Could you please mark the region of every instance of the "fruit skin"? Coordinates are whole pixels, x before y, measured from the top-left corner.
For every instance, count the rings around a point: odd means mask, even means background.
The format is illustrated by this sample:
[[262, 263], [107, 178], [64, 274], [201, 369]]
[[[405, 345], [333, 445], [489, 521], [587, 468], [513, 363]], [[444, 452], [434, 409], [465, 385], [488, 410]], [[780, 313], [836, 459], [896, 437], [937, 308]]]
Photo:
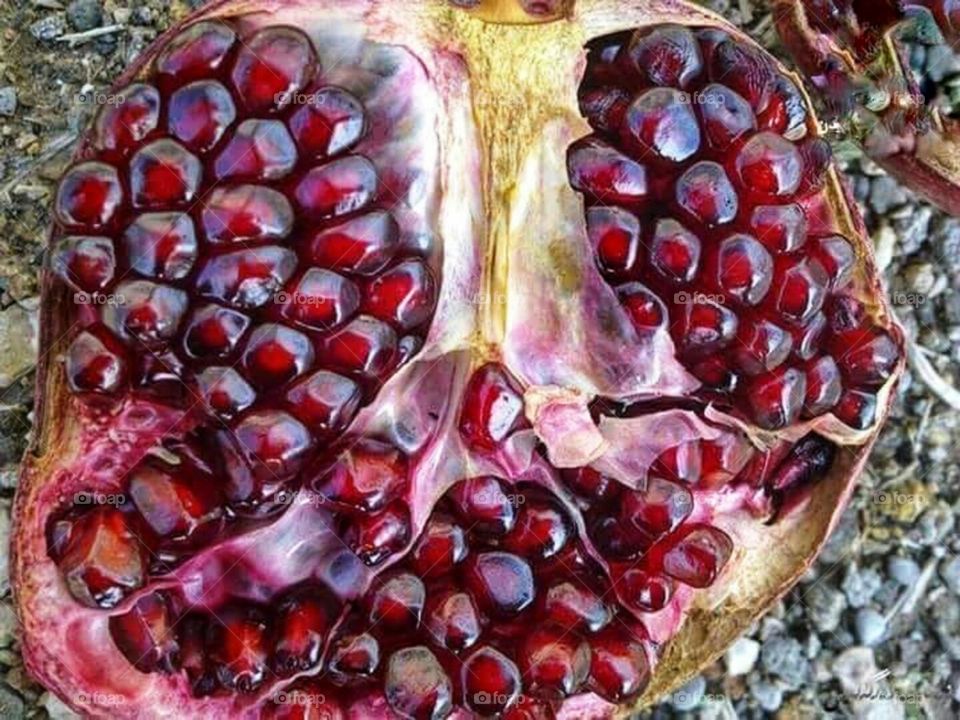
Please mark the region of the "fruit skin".
[[[38, 370], [37, 432], [23, 468], [16, 503], [11, 562], [15, 598], [24, 626], [24, 650], [27, 669], [77, 711], [91, 716], [139, 717], [138, 707], [149, 707], [173, 717], [182, 716], [183, 689], [162, 676], [123, 672], [105, 681], [101, 667], [122, 666], [123, 658], [110, 644], [106, 618], [74, 609], [41, 542], [49, 511], [72, 492], [85, 488], [82, 479], [63, 470], [69, 461], [78, 462], [95, 442], [82, 427], [103, 427], [107, 420], [95, 410], [81, 410], [68, 398], [52, 353], [45, 353]], [[816, 487], [808, 502], [801, 503], [769, 541], [790, 549], [789, 557], [804, 557], [803, 563], [768, 562], [763, 575], [740, 577], [722, 604], [709, 610], [693, 610], [682, 630], [666, 648], [652, 682], [639, 704], [647, 705], [686, 680], [716, 656], [757, 616], [792, 585], [813, 560], [816, 552], [839, 517], [876, 435], [874, 429], [859, 435], [864, 441]], [[655, 0], [626, 8], [612, 0], [580, 1], [571, 13], [571, 22], [582, 23], [592, 36], [667, 21], [689, 24], [723, 24], [718, 17], [675, 0]], [[125, 452], [142, 453], [179, 421], [184, 429], [192, 423], [166, 410], [158, 412], [142, 403], [125, 405], [120, 418], [136, 429], [123, 438]], [[42, 320], [43, 347], [52, 349], [61, 333], [66, 298], [55, 290], [51, 277], [45, 275]], [[191, 717], [256, 717], [252, 707], [232, 698], [208, 698], [191, 704]], [[283, 18], [285, 12], [318, 13], [340, 13], [358, 9], [361, 3], [347, 3], [264, 0], [263, 4]], [[198, 18], [243, 11], [251, 6], [246, 0], [223, 0], [207, 5]], [[571, 701], [570, 710], [583, 709], [581, 717], [607, 717], [615, 711], [609, 707], [598, 711], [582, 698]], [[118, 82], [118, 88], [130, 82], [157, 51], [156, 45]], [[91, 688], [126, 699], [124, 704], [108, 706], [85, 692]], [[383, 3], [394, 16], [403, 16], [403, 2]], [[445, 12], [439, 1], [427, 0], [422, 4], [432, 12]], [[757, 567], [756, 559], [740, 558], [743, 567]], [[864, 291], [877, 298], [878, 280]], [[116, 447], [100, 444], [99, 458]], [[868, 246], [859, 240], [858, 251], [869, 254]], [[156, 414], [148, 421], [143, 420], [148, 408]], [[729, 28], [729, 33], [746, 42], [742, 35]], [[858, 227], [857, 238], [865, 237], [863, 227]], [[884, 306], [874, 310], [882, 315]]]

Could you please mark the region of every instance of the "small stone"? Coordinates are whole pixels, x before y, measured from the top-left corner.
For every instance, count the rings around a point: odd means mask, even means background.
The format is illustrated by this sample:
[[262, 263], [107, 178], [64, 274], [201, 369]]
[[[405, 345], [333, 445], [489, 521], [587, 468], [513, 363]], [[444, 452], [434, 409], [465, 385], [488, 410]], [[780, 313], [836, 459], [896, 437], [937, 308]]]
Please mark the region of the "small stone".
[[742, 637], [727, 649], [724, 656], [724, 661], [728, 675], [733, 676], [747, 675], [755, 667], [760, 651], [760, 643], [750, 638]]
[[11, 466], [0, 469], [0, 490], [11, 490], [17, 487], [19, 476], [19, 468], [15, 466]]
[[954, 593], [960, 595], [960, 557], [953, 556], [942, 561], [939, 568], [939, 574], [948, 588]]
[[[0, 547], [4, 548], [8, 548], [10, 543], [10, 512], [9, 507], [4, 506], [0, 508]], [[7, 595], [10, 589], [9, 570], [9, 559], [7, 551], [0, 553], [0, 596]]]
[[6, 388], [17, 378], [35, 365], [37, 354], [37, 313], [26, 310], [19, 305], [12, 305], [0, 313], [0, 388]]
[[891, 209], [907, 202], [907, 195], [894, 178], [885, 175], [872, 179], [869, 198], [870, 205], [878, 214], [885, 214]]
[[751, 694], [762, 709], [768, 712], [776, 712], [781, 706], [783, 702], [783, 691], [779, 686], [771, 682], [756, 678], [751, 678], [749, 685]]
[[924, 263], [914, 263], [908, 266], [902, 271], [905, 284], [907, 289], [911, 292], [925, 297], [931, 293], [937, 281], [937, 277], [933, 267], [930, 263], [922, 262]]
[[851, 567], [845, 576], [841, 586], [851, 607], [856, 608], [866, 607], [882, 584], [882, 579], [877, 572], [871, 569], [860, 570], [855, 567]]
[[795, 638], [779, 637], [773, 637], [764, 642], [761, 652], [761, 663], [765, 670], [772, 675], [779, 677], [792, 686], [797, 687], [804, 683], [809, 676], [810, 668], [801, 645]]
[[689, 712], [694, 710], [700, 705], [706, 690], [706, 681], [703, 676], [698, 675], [673, 693], [670, 701], [673, 708], [680, 712]]
[[891, 556], [887, 561], [887, 570], [891, 577], [898, 583], [903, 586], [911, 586], [918, 580], [921, 571], [917, 562], [910, 558], [899, 556]]
[[80, 720], [80, 716], [75, 713], [52, 693], [46, 692], [40, 697], [39, 704], [44, 707], [49, 715], [51, 720]]
[[710, 695], [702, 701], [698, 712], [696, 716], [698, 720], [738, 720], [738, 715], [729, 697], [721, 695]]
[[0, 116], [5, 116], [9, 117], [15, 114], [18, 104], [17, 89], [11, 86], [0, 87]]
[[857, 611], [854, 622], [856, 634], [859, 641], [864, 646], [871, 647], [879, 643], [884, 637], [886, 633], [887, 627], [886, 621], [883, 615], [871, 608], [863, 608]]
[[51, 41], [62, 35], [66, 32], [66, 22], [63, 16], [59, 14], [54, 14], [43, 18], [35, 22], [29, 26], [29, 33], [36, 39], [40, 41]]
[[804, 595], [803, 600], [807, 608], [807, 612], [818, 631], [824, 633], [833, 633], [840, 624], [843, 612], [846, 607], [846, 602], [844, 594], [832, 587], [821, 583], [813, 587]]
[[5, 603], [0, 604], [0, 647], [5, 648], [10, 646], [15, 638], [17, 622], [16, 616], [11, 606]]
[[850, 556], [851, 547], [856, 541], [859, 535], [858, 513], [852, 503], [843, 514], [837, 526], [825, 544], [821, 554], [821, 562], [828, 567]]
[[103, 18], [101, 5], [99, 0], [75, 0], [68, 5], [66, 12], [67, 19], [72, 27], [78, 32], [84, 32], [99, 27], [102, 23]]
[[0, 683], [0, 716], [6, 720], [19, 720], [26, 716], [24, 703], [22, 698], [10, 688], [4, 684]]

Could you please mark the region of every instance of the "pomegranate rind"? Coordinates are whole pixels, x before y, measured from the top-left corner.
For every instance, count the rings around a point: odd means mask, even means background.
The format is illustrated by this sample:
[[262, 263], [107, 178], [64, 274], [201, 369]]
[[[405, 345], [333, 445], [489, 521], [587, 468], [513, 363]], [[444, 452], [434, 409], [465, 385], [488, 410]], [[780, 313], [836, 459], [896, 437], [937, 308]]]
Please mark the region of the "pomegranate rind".
[[[557, 238], [585, 238], [580, 200], [564, 182], [552, 188], [533, 181], [531, 190], [544, 200], [518, 195], [533, 176], [565, 177], [561, 160], [568, 144], [589, 131], [577, 109], [575, 93], [586, 41], [600, 35], [667, 22], [721, 27], [744, 43], [752, 42], [711, 13], [675, 0], [621, 3], [610, 0], [579, 1], [563, 20], [543, 25], [504, 28], [496, 48], [483, 48], [491, 40], [485, 20], [450, 8], [445, 2], [297, 2], [222, 0], [165, 34], [117, 84], [118, 89], [139, 76], [165, 41], [191, 23], [210, 17], [242, 17], [253, 24], [290, 21], [289, 13], [310, 12], [308, 24], [325, 12], [339, 19], [346, 14], [365, 26], [369, 38], [404, 44], [444, 85], [448, 122], [438, 129], [442, 144], [457, 134], [491, 150], [482, 160], [470, 151], [450, 157], [445, 191], [453, 207], [440, 221], [445, 244], [443, 295], [426, 344], [417, 361], [387, 382], [376, 403], [356, 417], [355, 431], [383, 430], [383, 407], [403, 402], [406, 384], [419, 377], [432, 393], [462, 390], [471, 367], [498, 357], [542, 400], [538, 407], [562, 410], [554, 419], [537, 412], [530, 420], [563, 430], [569, 420], [585, 439], [583, 457], [600, 457], [616, 444], [616, 433], [599, 439], [584, 423], [584, 401], [570, 392], [632, 397], [666, 386], [676, 398], [697, 386], [675, 361], [665, 360], [638, 385], [627, 374], [605, 377], [601, 368], [574, 357], [592, 338], [573, 333], [567, 356], [543, 366], [528, 361], [529, 340], [515, 332], [524, 314], [498, 318], [496, 311], [480, 318], [470, 301], [481, 290], [499, 292], [496, 272], [481, 279], [469, 269], [482, 265], [484, 243], [472, 239], [507, 234], [509, 257], [487, 257], [486, 268], [503, 263], [526, 270], [533, 287], [557, 267], [532, 252], [530, 239], [546, 233]], [[189, 430], [193, 419], [127, 402], [109, 412], [85, 409], [69, 395], [59, 361], [68, 299], [47, 272], [43, 279], [42, 339], [45, 352], [38, 369], [37, 434], [24, 462], [15, 508], [11, 574], [22, 627], [27, 670], [78, 712], [97, 717], [183, 716], [186, 707], [192, 717], [255, 717], [264, 695], [191, 699], [183, 676], [144, 675], [134, 670], [110, 640], [106, 614], [81, 609], [69, 595], [53, 561], [47, 555], [44, 533], [50, 513], [87, 484], [62, 472], [90, 452], [90, 429], [128, 425], [128, 433], [102, 440], [97, 457], [109, 454], [113, 442], [144, 452], [158, 437]], [[758, 616], [789, 589], [812, 562], [848, 500], [880, 425], [858, 433], [827, 420], [814, 428], [847, 447], [826, 477], [791, 502], [773, 527], [746, 514], [717, 521], [738, 547], [714, 589], [686, 596], [684, 605], [669, 606], [657, 623], [680, 628], [664, 648], [650, 685], [635, 707], [655, 702], [711, 662]], [[550, 56], [539, 60], [560, 69], [560, 93], [524, 107], [530, 111], [519, 130], [508, 113], [488, 101], [504, 90], [505, 75], [490, 74], [483, 62], [494, 50], [511, 50], [503, 66], [548, 47]], [[840, 176], [830, 170], [829, 206], [857, 247], [859, 298], [867, 302], [873, 320], [889, 329], [902, 346], [902, 337], [884, 298], [866, 232]], [[464, 473], [464, 450], [455, 440], [432, 446], [419, 471], [440, 478], [418, 486], [412, 500], [414, 537], [429, 515], [431, 503]], [[560, 711], [561, 718], [604, 718], [632, 712], [634, 707], [616, 707], [589, 693], [569, 699]], [[537, 432], [524, 431], [511, 438], [511, 458], [531, 458]], [[689, 420], [691, 431], [704, 435], [709, 427], [738, 425], [733, 419], [718, 414]], [[465, 99], [464, 67], [469, 67], [479, 130], [474, 134]], [[879, 397], [884, 415], [903, 360]], [[300, 508], [284, 521], [307, 526], [312, 515]], [[268, 530], [235, 541], [241, 548], [270, 537]], [[498, 467], [493, 457], [469, 466], [475, 472]], [[750, 432], [758, 444], [772, 444], [776, 435]], [[511, 133], [530, 131], [529, 144], [509, 140]], [[526, 307], [521, 298], [507, 296], [504, 307]], [[180, 579], [202, 571], [189, 564], [180, 570]], [[377, 702], [368, 717], [389, 716]], [[483, 205], [474, 182], [489, 190]], [[464, 237], [458, 249], [451, 238]], [[667, 350], [650, 353], [660, 359]]]

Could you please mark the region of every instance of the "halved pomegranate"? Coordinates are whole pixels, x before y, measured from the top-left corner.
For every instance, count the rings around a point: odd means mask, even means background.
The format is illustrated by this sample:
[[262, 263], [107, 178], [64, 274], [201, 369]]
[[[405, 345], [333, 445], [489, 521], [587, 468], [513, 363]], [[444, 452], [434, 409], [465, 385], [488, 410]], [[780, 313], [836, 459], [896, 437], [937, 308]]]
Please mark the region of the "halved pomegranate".
[[535, 3], [483, 0], [468, 11], [438, 0], [357, 2], [221, 0], [208, 6], [158, 41], [118, 84], [121, 106], [104, 108], [60, 184], [44, 291], [44, 339], [36, 444], [28, 457], [17, 500], [14, 573], [27, 667], [71, 706], [90, 715], [282, 718], [605, 718], [657, 699], [716, 656], [808, 567], [842, 508], [878, 430], [903, 364], [901, 335], [884, 302], [867, 241], [794, 77], [720, 18], [674, 1]]

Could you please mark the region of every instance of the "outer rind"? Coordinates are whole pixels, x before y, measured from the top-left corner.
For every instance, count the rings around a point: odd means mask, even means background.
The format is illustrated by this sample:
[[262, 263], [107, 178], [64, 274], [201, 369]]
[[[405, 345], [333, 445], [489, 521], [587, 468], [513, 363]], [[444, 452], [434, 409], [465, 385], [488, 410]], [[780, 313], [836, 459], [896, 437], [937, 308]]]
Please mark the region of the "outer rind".
[[[12, 546], [13, 586], [23, 625], [23, 649], [28, 670], [76, 710], [90, 717], [144, 717], [137, 706], [110, 705], [110, 698], [86, 693], [81, 679], [71, 674], [62, 659], [39, 643], [43, 630], [38, 609], [48, 602], [51, 591], [59, 602], [71, 602], [37, 534], [55, 493], [54, 476], [62, 452], [68, 451], [79, 419], [72, 412], [56, 353], [60, 352], [63, 314], [55, 311], [67, 298], [57, 296], [49, 273], [43, 277], [42, 340], [47, 351], [38, 364], [37, 433], [25, 459], [16, 501]], [[724, 597], [704, 593], [678, 635], [666, 646], [651, 685], [637, 706], [648, 705], [683, 683], [716, 658], [764, 610], [791, 587], [814, 560], [816, 552], [838, 520], [880, 428], [878, 424], [861, 445], [846, 452], [804, 502], [800, 502], [780, 524], [766, 529], [776, 533], [780, 552], [771, 555], [769, 535], [764, 535], [764, 545], [732, 562], [739, 575], [723, 584]], [[578, 26], [581, 44], [591, 37], [655, 23], [670, 22], [693, 25], [720, 25], [744, 41], [750, 40], [713, 14], [676, 0], [624, 3], [613, 0], [579, 0], [569, 21]], [[161, 42], [198, 19], [249, 12], [252, 8], [266, 12], [290, 6], [281, 1], [219, 0], [169, 31], [117, 82], [118, 89], [136, 77], [151, 60]], [[163, 676], [135, 674], [127, 690], [150, 704], [156, 718], [183, 714], [173, 683]], [[868, 293], [876, 299], [875, 315], [898, 331], [875, 270], [871, 245], [861, 222], [853, 211], [845, 215], [871, 281]], [[197, 701], [193, 717], [243, 716], [248, 713], [228, 700]], [[610, 707], [585, 698], [567, 705], [565, 717], [608, 717], [613, 713]], [[411, 11], [422, 13], [423, 19], [440, 17], [450, 9], [438, 0]], [[836, 202], [853, 203], [836, 174], [831, 178]], [[92, 670], [98, 689], [104, 693], [103, 655]], [[105, 627], [85, 629], [106, 641]], [[355, 6], [368, 7], [373, 3], [356, 1]], [[125, 662], [114, 649], [116, 663]], [[624, 716], [636, 708], [620, 708]], [[738, 527], [726, 528], [737, 536]], [[45, 451], [57, 447], [57, 454]], [[888, 397], [894, 381], [886, 389]]]

